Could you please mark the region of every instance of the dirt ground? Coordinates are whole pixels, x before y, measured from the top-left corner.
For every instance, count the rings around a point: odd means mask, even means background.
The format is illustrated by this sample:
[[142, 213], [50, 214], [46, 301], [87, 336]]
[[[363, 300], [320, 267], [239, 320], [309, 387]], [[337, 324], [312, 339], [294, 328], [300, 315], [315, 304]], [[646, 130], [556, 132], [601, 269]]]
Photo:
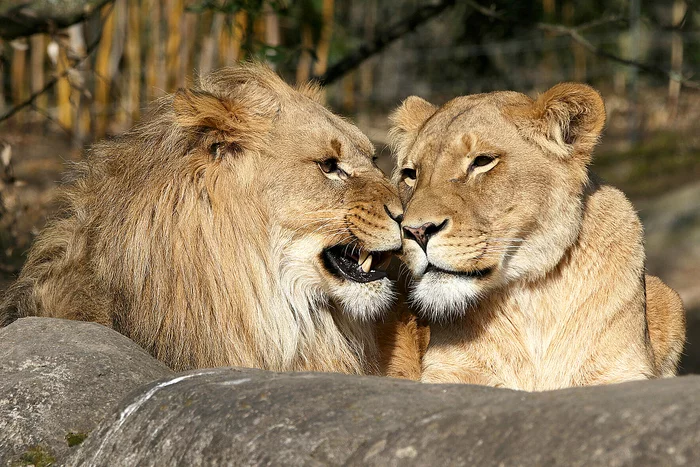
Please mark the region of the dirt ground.
[[[659, 276], [680, 293], [688, 311], [688, 342], [683, 363], [683, 372], [700, 372], [700, 136], [691, 122], [686, 121], [674, 129], [646, 134], [637, 144], [629, 144], [612, 125], [596, 153], [593, 170], [604, 179], [625, 191], [638, 209], [646, 230], [647, 269], [650, 273]], [[37, 124], [0, 128], [0, 151], [4, 142], [11, 144], [14, 181], [6, 174], [1, 193], [4, 208], [0, 217], [0, 291], [18, 274], [33, 239], [51, 215], [56, 211], [55, 198], [62, 179], [62, 173], [70, 162], [81, 159], [81, 150], [72, 148], [66, 134], [47, 131]], [[357, 123], [377, 144], [381, 168], [389, 174], [393, 163], [386, 142], [386, 117], [358, 118]]]

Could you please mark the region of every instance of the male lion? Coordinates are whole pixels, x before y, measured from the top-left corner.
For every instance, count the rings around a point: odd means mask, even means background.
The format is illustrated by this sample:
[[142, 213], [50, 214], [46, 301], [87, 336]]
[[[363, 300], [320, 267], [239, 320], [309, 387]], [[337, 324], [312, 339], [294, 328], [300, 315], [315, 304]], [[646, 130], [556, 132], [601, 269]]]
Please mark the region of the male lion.
[[0, 325], [20, 317], [34, 315], [94, 321], [107, 325], [128, 336], [174, 369], [235, 365], [274, 370], [316, 370], [355, 373], [375, 372], [379, 361], [373, 319], [390, 306], [395, 292], [379, 263], [402, 245], [398, 217], [403, 213], [396, 190], [373, 163], [373, 145], [357, 128], [332, 113], [317, 102], [318, 90], [309, 85], [295, 90], [264, 66], [252, 64], [221, 70], [203, 78], [196, 89], [185, 89], [158, 101], [149, 117], [120, 137], [94, 145], [75, 181], [66, 190], [67, 207], [65, 215], [48, 226], [37, 239], [20, 276], [6, 294], [0, 313]]
[[404, 259], [418, 280], [410, 294], [414, 303], [424, 315], [437, 321], [430, 329], [430, 342], [423, 360], [423, 382], [463, 382], [530, 390], [542, 390], [674, 375], [685, 339], [684, 312], [678, 295], [653, 276], [646, 276], [646, 297], [642, 227], [633, 207], [620, 191], [592, 180], [587, 168], [605, 121], [604, 102], [595, 90], [582, 84], [559, 84], [533, 100], [516, 92], [499, 92], [459, 97], [438, 108], [419, 98], [411, 96], [392, 116], [398, 167], [395, 175], [404, 207]]

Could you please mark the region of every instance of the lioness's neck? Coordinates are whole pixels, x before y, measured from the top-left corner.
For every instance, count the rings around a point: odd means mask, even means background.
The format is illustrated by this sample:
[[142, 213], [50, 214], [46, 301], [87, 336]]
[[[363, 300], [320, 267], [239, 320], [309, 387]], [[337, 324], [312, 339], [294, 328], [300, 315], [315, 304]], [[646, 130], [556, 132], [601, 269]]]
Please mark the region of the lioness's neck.
[[[472, 382], [531, 390], [540, 390], [595, 383], [621, 381], [646, 377], [652, 373], [645, 335], [643, 272], [644, 258], [640, 223], [632, 207], [620, 192], [610, 187], [602, 187], [588, 198], [579, 236], [557, 265], [545, 275], [532, 281], [519, 281], [506, 287], [471, 309], [465, 310], [465, 317], [460, 325], [436, 327], [431, 335], [431, 347], [425, 357], [426, 371], [423, 380]], [[444, 348], [461, 349], [445, 351], [440, 349], [441, 343]], [[609, 337], [625, 335], [625, 339]]]

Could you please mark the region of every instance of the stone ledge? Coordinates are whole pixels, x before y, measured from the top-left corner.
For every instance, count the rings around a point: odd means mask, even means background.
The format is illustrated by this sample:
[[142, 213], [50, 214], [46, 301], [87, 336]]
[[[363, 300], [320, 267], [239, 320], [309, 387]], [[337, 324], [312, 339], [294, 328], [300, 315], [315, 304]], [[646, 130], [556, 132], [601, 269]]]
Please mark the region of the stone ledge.
[[327, 374], [278, 374], [254, 370], [214, 369], [186, 373], [151, 384], [120, 404], [70, 461], [70, 465], [258, 465], [262, 464], [283, 465], [582, 465], [697, 465], [700, 460], [700, 376], [538, 393], [528, 393], [467, 385], [424, 385], [400, 380]]
[[171, 374], [171, 370], [153, 358], [129, 339], [112, 330], [98, 324], [46, 318], [23, 318], [0, 330], [0, 465], [26, 464], [41, 460], [60, 462], [78, 444], [93, 430], [102, 419], [127, 393], [144, 384]]
[[56, 465], [130, 466], [135, 465], [254, 465], [266, 464], [319, 465], [607, 465], [699, 465], [700, 459], [700, 376], [538, 393], [529, 393], [467, 385], [427, 385], [394, 379], [318, 373], [275, 373], [249, 369], [219, 368], [175, 374], [124, 336], [96, 324], [41, 318], [25, 318], [0, 331], [0, 466], [54, 461]]

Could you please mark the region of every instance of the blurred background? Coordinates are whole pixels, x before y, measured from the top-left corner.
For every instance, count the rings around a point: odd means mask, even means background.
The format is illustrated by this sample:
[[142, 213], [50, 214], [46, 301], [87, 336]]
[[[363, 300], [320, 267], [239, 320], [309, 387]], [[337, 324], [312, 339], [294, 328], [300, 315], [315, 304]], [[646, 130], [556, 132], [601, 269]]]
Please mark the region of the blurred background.
[[592, 169], [606, 180], [624, 190], [635, 204], [645, 224], [649, 272], [658, 275], [680, 293], [688, 310], [689, 332], [683, 371], [700, 373], [700, 4], [690, 0], [479, 0], [0, 0], [0, 291], [18, 274], [33, 238], [55, 210], [54, 199], [67, 163], [81, 158], [82, 147], [97, 139], [120, 133], [137, 121], [149, 101], [194, 81], [198, 74], [248, 58], [266, 61], [291, 83], [314, 79], [326, 85], [326, 97], [330, 108], [351, 118], [377, 144], [381, 167], [389, 173], [393, 164], [386, 143], [388, 113], [406, 97], [415, 93], [439, 105], [458, 95], [506, 89], [517, 90], [533, 96], [562, 80], [586, 81], [599, 89], [606, 100], [608, 123]]

